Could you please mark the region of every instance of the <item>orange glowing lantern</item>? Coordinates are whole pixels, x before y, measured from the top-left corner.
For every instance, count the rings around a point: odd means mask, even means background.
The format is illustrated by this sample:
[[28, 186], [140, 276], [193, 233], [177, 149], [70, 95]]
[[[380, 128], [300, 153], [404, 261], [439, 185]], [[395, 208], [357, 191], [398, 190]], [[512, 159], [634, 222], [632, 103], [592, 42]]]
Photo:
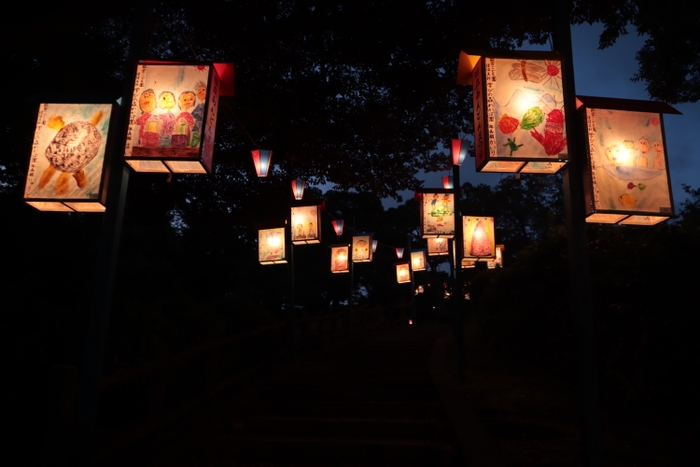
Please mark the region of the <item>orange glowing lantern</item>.
[[435, 238], [427, 238], [427, 250], [429, 256], [434, 256], [449, 255], [449, 250], [448, 239], [444, 237], [439, 237]]
[[662, 102], [658, 102], [578, 96], [577, 100], [578, 110], [584, 114], [586, 125], [588, 154], [584, 180], [587, 222], [644, 225], [652, 225], [665, 221], [674, 215], [674, 211], [663, 123], [663, 113], [680, 114], [677, 110]]
[[421, 234], [422, 238], [435, 238], [439, 237], [452, 238], [455, 233], [454, 194], [452, 190], [431, 190], [420, 193], [421, 203]]
[[411, 278], [410, 267], [408, 262], [396, 263], [396, 270], [397, 282], [401, 284], [402, 283], [411, 283]]
[[295, 206], [291, 208], [291, 233], [292, 243], [296, 245], [303, 244], [315, 244], [321, 242], [321, 232], [319, 227], [320, 223], [320, 214], [321, 206], [315, 205], [309, 205], [307, 206]]
[[371, 262], [373, 258], [372, 243], [372, 235], [366, 234], [353, 236], [352, 241], [352, 262]]
[[41, 103], [39, 108], [23, 199], [30, 205], [42, 211], [89, 212], [105, 212], [108, 174], [106, 159], [108, 159], [110, 129], [113, 125], [113, 105], [101, 103]]
[[211, 173], [219, 96], [233, 96], [233, 65], [224, 63], [199, 63], [141, 62], [137, 66], [124, 159], [137, 172], [188, 173]]
[[331, 247], [331, 273], [348, 273], [350, 270], [350, 262], [349, 245], [336, 245]]
[[471, 84], [473, 88], [476, 170], [480, 172], [533, 173], [552, 174], [560, 170], [568, 161], [568, 152], [565, 119], [568, 111], [564, 106], [564, 94], [565, 78], [562, 74], [562, 57], [552, 52], [515, 52], [489, 53], [485, 56], [461, 52], [458, 76], [458, 84]]
[[423, 271], [427, 269], [427, 257], [426, 250], [420, 249], [422, 250], [415, 250], [411, 251], [411, 267], [413, 271]]
[[279, 228], [261, 229], [258, 232], [258, 240], [259, 260], [260, 264], [266, 265], [275, 264], [283, 264], [287, 263], [286, 253], [285, 230], [284, 226]]
[[484, 217], [463, 216], [463, 260], [472, 261], [495, 259], [496, 255], [494, 217]]

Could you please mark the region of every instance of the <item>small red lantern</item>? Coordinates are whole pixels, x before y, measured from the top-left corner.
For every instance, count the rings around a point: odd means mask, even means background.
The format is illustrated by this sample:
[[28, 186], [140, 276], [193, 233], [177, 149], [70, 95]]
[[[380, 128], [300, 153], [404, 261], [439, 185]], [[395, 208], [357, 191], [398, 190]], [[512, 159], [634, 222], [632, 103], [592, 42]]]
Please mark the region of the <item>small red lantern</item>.
[[443, 187], [445, 189], [454, 189], [454, 187], [453, 176], [447, 175], [446, 175], [442, 177]]
[[304, 180], [298, 178], [292, 181], [292, 191], [294, 196], [296, 200], [302, 200], [304, 192], [305, 185], [305, 181]]
[[400, 247], [396, 247], [395, 249], [397, 258], [399, 259], [403, 258], [404, 248]]
[[258, 177], [267, 177], [271, 161], [272, 155], [272, 150], [265, 150], [259, 149], [252, 151], [252, 155], [256, 171]]
[[343, 233], [344, 225], [344, 221], [340, 219], [332, 220], [332, 224], [337, 236], [341, 236]]
[[452, 139], [452, 149], [453, 165], [461, 166], [465, 159], [468, 152], [469, 144], [469, 140]]

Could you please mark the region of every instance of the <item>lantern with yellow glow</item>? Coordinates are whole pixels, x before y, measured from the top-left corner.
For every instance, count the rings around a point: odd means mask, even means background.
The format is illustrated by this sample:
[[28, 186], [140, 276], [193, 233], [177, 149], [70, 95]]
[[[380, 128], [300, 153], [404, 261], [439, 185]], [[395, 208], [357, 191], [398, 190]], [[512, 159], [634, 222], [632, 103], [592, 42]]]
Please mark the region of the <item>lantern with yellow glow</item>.
[[336, 245], [331, 247], [331, 273], [348, 273], [350, 265], [349, 245]]
[[477, 261], [472, 260], [462, 259], [461, 263], [461, 267], [464, 269], [465, 268], [474, 268], [476, 267], [476, 263]]
[[653, 225], [666, 220], [674, 215], [674, 211], [663, 123], [663, 113], [680, 113], [666, 103], [658, 102], [578, 96], [577, 101], [579, 112], [584, 113], [587, 136], [588, 155], [584, 178], [584, 186], [587, 222], [644, 225]]
[[91, 212], [105, 212], [108, 177], [108, 166], [105, 162], [109, 149], [110, 126], [113, 126], [113, 104], [95, 103], [70, 104], [56, 103], [41, 103], [39, 108], [24, 193], [24, 200], [30, 205], [42, 211]]
[[125, 160], [136, 172], [184, 173], [211, 173], [219, 97], [233, 95], [233, 65], [225, 63], [180, 63], [151, 61], [138, 63], [137, 68], [124, 155]]
[[413, 271], [422, 271], [426, 270], [427, 266], [427, 259], [426, 250], [420, 249], [422, 250], [415, 250], [411, 251], [411, 267]]
[[291, 233], [292, 243], [296, 245], [303, 244], [315, 244], [321, 242], [321, 232], [319, 228], [320, 222], [320, 212], [321, 206], [315, 205], [307, 206], [295, 206], [291, 208]]
[[449, 250], [448, 239], [444, 237], [439, 237], [435, 238], [427, 238], [427, 250], [429, 256], [434, 256], [449, 255]]
[[439, 237], [452, 238], [455, 233], [454, 194], [452, 190], [432, 190], [419, 193], [421, 204], [421, 234], [422, 238], [435, 238]]
[[494, 218], [485, 216], [481, 217], [463, 216], [463, 260], [474, 261], [495, 259], [496, 255], [495, 239]]
[[257, 177], [267, 177], [271, 163], [271, 161], [273, 150], [266, 150], [258, 149], [252, 151], [252, 155], [254, 164], [256, 171]]
[[398, 259], [402, 259], [403, 257], [404, 252], [404, 248], [400, 247], [396, 247], [395, 250], [396, 255]]
[[410, 267], [408, 262], [396, 263], [396, 274], [398, 283], [411, 283], [411, 278]]
[[353, 236], [352, 241], [352, 262], [371, 262], [373, 257], [372, 244], [372, 236], [368, 234]]
[[565, 78], [562, 74], [562, 57], [552, 52], [511, 52], [479, 54], [469, 54], [461, 52], [458, 76], [458, 84], [471, 84], [473, 88], [474, 124], [476, 167], [478, 172], [534, 173], [553, 174], [560, 170], [568, 161], [566, 122], [567, 110], [564, 106], [564, 94]]
[[344, 228], [344, 221], [340, 219], [337, 219], [332, 221], [332, 225], [337, 236], [342, 236]]
[[279, 227], [281, 228], [259, 229], [258, 235], [259, 262], [264, 265], [277, 264], [283, 264], [287, 263], [285, 244], [285, 227]]
[[302, 200], [303, 198], [305, 183], [306, 182], [301, 179], [296, 179], [292, 181], [292, 190], [295, 200]]

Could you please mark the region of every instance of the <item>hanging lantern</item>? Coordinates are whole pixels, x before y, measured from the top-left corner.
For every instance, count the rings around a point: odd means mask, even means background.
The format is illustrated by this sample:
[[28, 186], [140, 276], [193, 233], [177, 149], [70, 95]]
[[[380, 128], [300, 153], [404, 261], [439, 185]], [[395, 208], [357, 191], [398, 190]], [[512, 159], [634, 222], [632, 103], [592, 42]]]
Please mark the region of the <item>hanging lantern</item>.
[[496, 247], [496, 255], [495, 259], [487, 261], [487, 265], [488, 269], [494, 269], [497, 267], [503, 267], [503, 258], [502, 253], [504, 249], [504, 245], [499, 243]]
[[422, 250], [415, 250], [411, 251], [411, 267], [413, 271], [423, 271], [427, 269], [427, 257], [426, 250], [420, 249]]
[[253, 150], [252, 153], [253, 160], [256, 171], [258, 177], [267, 177], [268, 174], [272, 156], [272, 150], [263, 150], [259, 149], [257, 150]]
[[644, 225], [653, 225], [666, 220], [674, 215], [674, 211], [663, 123], [663, 113], [680, 114], [677, 110], [662, 102], [658, 102], [578, 96], [577, 104], [585, 117], [588, 155], [584, 178], [584, 186], [587, 222]]
[[332, 220], [332, 224], [334, 229], [337, 236], [341, 236], [343, 234], [344, 222], [344, 221], [340, 219]]
[[421, 192], [421, 234], [422, 238], [441, 237], [452, 238], [455, 233], [454, 194], [452, 190], [431, 190], [429, 191]]
[[404, 248], [400, 247], [396, 247], [395, 249], [396, 255], [398, 259], [402, 259], [403, 258]]
[[462, 259], [461, 263], [461, 267], [464, 268], [475, 268], [476, 266], [476, 261], [472, 260]]
[[454, 176], [446, 175], [442, 177], [443, 187], [445, 189], [454, 189], [453, 177]]
[[304, 192], [305, 185], [305, 181], [301, 179], [297, 178], [291, 182], [292, 184], [292, 191], [295, 199], [298, 200], [302, 200]]
[[287, 263], [286, 254], [285, 227], [262, 229], [258, 230], [258, 240], [259, 260], [260, 264], [266, 265], [275, 264], [283, 264]]
[[429, 256], [434, 256], [449, 255], [448, 239], [444, 237], [437, 237], [435, 238], [431, 237], [427, 239], [427, 250]]
[[291, 208], [291, 224], [292, 234], [291, 232], [292, 243], [296, 245], [301, 244], [311, 244], [320, 243], [321, 239], [321, 233], [319, 228], [320, 222], [320, 216], [321, 206], [315, 205], [307, 206], [295, 206]]
[[396, 270], [397, 282], [401, 284], [402, 283], [410, 283], [411, 281], [410, 267], [408, 262], [396, 263]]
[[452, 139], [452, 151], [453, 165], [461, 166], [465, 159], [468, 152], [469, 144], [469, 140]]
[[347, 273], [350, 271], [349, 250], [349, 245], [336, 245], [331, 247], [331, 273]]
[[352, 241], [352, 262], [371, 262], [372, 260], [373, 254], [371, 246], [372, 244], [372, 236], [368, 234], [353, 236]]
[[112, 123], [112, 104], [96, 103], [71, 104], [53, 103], [41, 103], [39, 108], [23, 199], [30, 205], [42, 211], [91, 212], [105, 212], [108, 178], [108, 165], [105, 161], [112, 140], [108, 140]]
[[189, 173], [211, 173], [219, 96], [233, 96], [233, 65], [222, 63], [202, 63], [140, 62], [137, 67], [124, 155], [126, 161], [136, 172]]
[[568, 161], [568, 153], [565, 118], [568, 110], [564, 106], [564, 91], [565, 81], [562, 75], [562, 57], [555, 53], [547, 52], [516, 52], [490, 53], [486, 56], [469, 54], [461, 52], [457, 83], [473, 85], [474, 125], [476, 168], [478, 172], [534, 173], [553, 174], [560, 170]]
[[378, 245], [378, 240], [372, 240], [372, 252], [375, 253]]
[[482, 260], [495, 259], [496, 255], [494, 217], [483, 217], [463, 216], [463, 260], [475, 261]]

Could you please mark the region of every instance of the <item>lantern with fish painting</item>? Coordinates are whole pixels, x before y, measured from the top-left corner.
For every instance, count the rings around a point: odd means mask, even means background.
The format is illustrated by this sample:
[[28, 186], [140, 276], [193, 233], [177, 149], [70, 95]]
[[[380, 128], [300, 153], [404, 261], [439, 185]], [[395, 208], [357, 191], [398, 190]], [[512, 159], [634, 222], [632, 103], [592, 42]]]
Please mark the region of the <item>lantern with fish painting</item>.
[[420, 203], [421, 209], [420, 213], [421, 217], [421, 234], [422, 238], [435, 238], [439, 237], [452, 238], [455, 234], [455, 218], [454, 191], [443, 189], [434, 189], [417, 193], [417, 197], [421, 199]]

